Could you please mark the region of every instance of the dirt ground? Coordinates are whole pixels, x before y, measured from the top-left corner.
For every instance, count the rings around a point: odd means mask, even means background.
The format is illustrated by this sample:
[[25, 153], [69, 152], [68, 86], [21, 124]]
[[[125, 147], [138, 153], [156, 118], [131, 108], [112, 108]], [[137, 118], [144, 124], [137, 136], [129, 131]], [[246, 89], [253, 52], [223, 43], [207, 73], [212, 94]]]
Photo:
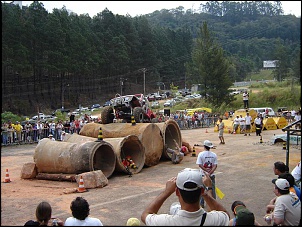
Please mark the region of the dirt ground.
[[[53, 207], [53, 216], [65, 221], [66, 218], [71, 216], [70, 203], [77, 196], [83, 196], [90, 203], [90, 216], [99, 218], [104, 225], [126, 225], [127, 218], [134, 217], [140, 218], [142, 211], [164, 188], [167, 180], [186, 167], [197, 168], [196, 157], [186, 156], [180, 164], [175, 165], [168, 161], [161, 161], [158, 165], [142, 169], [140, 173], [136, 174], [131, 177], [127, 175], [114, 173], [109, 179], [109, 184], [103, 188], [91, 189], [87, 192], [81, 193], [63, 194], [64, 189], [78, 188], [77, 183], [40, 180], [25, 180], [20, 178], [21, 169], [24, 163], [33, 162], [33, 156], [36, 144], [18, 146], [2, 147], [1, 152], [1, 225], [9, 226], [16, 225], [23, 225], [27, 220], [35, 219], [35, 210], [38, 203], [44, 200], [48, 201]], [[233, 201], [242, 200], [255, 215], [257, 221], [262, 225], [266, 225], [263, 219], [267, 204], [274, 195], [271, 180], [277, 177], [273, 174], [273, 162], [278, 161], [286, 162], [286, 151], [282, 149], [282, 144], [271, 145], [270, 140], [274, 134], [283, 134], [282, 130], [267, 130], [263, 132], [263, 143], [260, 143], [260, 138], [253, 133], [249, 136], [225, 134], [225, 145], [219, 145], [218, 133], [214, 132], [213, 128], [209, 128], [207, 134], [205, 127], [200, 129], [182, 130], [182, 137], [192, 145], [201, 144], [206, 139], [211, 140], [217, 147], [213, 150], [218, 156], [218, 167], [216, 171], [216, 185], [226, 196], [222, 199], [216, 199], [225, 206], [233, 217], [230, 208]], [[289, 151], [289, 166], [290, 172], [301, 159], [301, 146], [291, 145]], [[174, 193], [162, 206], [158, 213], [166, 213], [173, 202], [178, 200]], [[11, 183], [3, 183], [6, 168], [8, 169]], [[197, 155], [203, 147], [196, 146]]]

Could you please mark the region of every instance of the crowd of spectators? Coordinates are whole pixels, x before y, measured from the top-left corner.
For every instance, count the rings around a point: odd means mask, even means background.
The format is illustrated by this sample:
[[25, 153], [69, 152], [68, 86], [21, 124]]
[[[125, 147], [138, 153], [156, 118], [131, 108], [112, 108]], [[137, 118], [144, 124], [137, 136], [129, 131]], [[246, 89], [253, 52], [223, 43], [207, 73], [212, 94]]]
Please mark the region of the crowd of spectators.
[[169, 114], [171, 115], [163, 114], [159, 114], [158, 116], [158, 120], [159, 122], [163, 122], [169, 119], [174, 119], [178, 124], [181, 130], [182, 129], [187, 129], [202, 128], [214, 126], [215, 122], [217, 122], [218, 118], [219, 118], [219, 114], [214, 113], [216, 114], [205, 112], [194, 112], [192, 115], [188, 114], [186, 110], [182, 111], [177, 111], [174, 113]]
[[43, 121], [39, 120], [35, 123], [31, 123], [28, 121], [23, 125], [18, 121], [14, 122], [10, 121], [2, 123], [1, 130], [1, 143], [3, 146], [19, 144], [26, 144], [35, 143], [44, 138], [48, 138], [51, 134], [54, 139], [59, 141], [62, 140], [62, 136], [63, 132], [72, 134], [75, 133], [79, 134], [80, 131], [83, 126], [84, 125], [91, 122], [99, 122], [100, 119], [93, 119], [86, 114], [80, 118], [76, 118], [70, 117], [70, 119], [65, 121], [59, 120], [56, 123], [54, 120], [42, 122]]

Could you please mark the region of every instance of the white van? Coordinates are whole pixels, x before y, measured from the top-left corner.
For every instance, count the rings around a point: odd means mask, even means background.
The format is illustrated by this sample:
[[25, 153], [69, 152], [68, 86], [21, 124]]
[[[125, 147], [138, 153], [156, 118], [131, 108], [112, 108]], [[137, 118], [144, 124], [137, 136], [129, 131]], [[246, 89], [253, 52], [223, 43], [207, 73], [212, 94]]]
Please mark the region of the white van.
[[249, 108], [254, 110], [255, 110], [255, 111], [263, 116], [263, 113], [267, 112], [266, 111], [266, 109], [268, 109], [268, 113], [267, 116], [271, 117], [275, 117], [276, 116], [274, 110], [270, 107], [263, 107], [259, 108]]

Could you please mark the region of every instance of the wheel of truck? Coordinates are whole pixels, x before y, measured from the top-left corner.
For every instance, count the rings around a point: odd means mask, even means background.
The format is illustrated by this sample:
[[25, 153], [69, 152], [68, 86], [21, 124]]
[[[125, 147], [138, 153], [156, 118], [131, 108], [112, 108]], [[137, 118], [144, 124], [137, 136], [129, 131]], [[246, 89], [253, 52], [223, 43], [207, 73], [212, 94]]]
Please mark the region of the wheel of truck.
[[113, 123], [114, 116], [113, 107], [109, 106], [106, 106], [106, 108], [105, 106], [101, 112], [101, 116], [102, 124], [106, 124]]
[[135, 107], [133, 110], [133, 114], [134, 118], [137, 123], [143, 123], [144, 121], [144, 115], [142, 107]]

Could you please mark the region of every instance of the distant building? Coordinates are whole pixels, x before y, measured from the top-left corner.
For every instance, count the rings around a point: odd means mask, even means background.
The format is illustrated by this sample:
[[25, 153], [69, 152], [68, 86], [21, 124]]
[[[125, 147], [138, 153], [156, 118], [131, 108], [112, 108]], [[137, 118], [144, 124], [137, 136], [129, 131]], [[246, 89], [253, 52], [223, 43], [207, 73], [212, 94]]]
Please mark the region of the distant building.
[[278, 64], [278, 60], [265, 60], [267, 61], [263, 61], [263, 68], [266, 69], [273, 69], [279, 66], [276, 65]]

